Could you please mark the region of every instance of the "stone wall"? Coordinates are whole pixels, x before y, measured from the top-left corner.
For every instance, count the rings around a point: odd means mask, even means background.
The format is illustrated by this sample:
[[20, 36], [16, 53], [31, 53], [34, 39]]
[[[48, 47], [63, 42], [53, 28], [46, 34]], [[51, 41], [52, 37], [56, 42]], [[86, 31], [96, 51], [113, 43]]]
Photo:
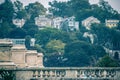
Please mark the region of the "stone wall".
[[12, 41], [8, 39], [0, 39], [0, 67], [4, 68], [9, 67], [26, 68], [24, 67], [43, 67], [43, 61], [42, 57], [43, 59], [43, 54], [41, 53], [39, 53], [35, 50], [27, 50], [25, 46], [26, 45], [16, 44], [18, 45], [13, 45]]
[[6, 62], [4, 61], [10, 61], [11, 57], [11, 51], [10, 51], [12, 46], [12, 42], [8, 40], [4, 40], [0, 39], [0, 61], [4, 62], [2, 61]]
[[[47, 68], [23, 68], [11, 69], [9, 70], [13, 70], [13, 71], [16, 75], [16, 80], [120, 80], [120, 69], [119, 67], [117, 68], [118, 67], [114, 68], [108, 68], [102, 67], [104, 68], [98, 67], [61, 67], [63, 68], [54, 67], [50, 68], [46, 67]], [[7, 70], [9, 71], [8, 68]]]

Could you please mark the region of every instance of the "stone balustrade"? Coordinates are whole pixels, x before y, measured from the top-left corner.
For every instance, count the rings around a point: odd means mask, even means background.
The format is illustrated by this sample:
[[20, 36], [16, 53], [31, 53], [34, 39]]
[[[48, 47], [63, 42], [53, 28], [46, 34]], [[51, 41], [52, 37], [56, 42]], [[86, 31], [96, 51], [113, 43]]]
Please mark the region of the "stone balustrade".
[[[52, 67], [50, 68], [47, 67], [43, 68], [29, 68], [19, 69], [21, 68], [17, 69], [9, 69], [14, 72], [16, 76], [16, 80], [120, 80], [120, 70], [119, 66], [118, 68], [106, 68], [102, 67], [104, 68], [96, 67], [79, 67], [81, 68], [75, 67], [64, 67], [60, 68], [56, 67]], [[7, 71], [9, 71], [8, 68]]]

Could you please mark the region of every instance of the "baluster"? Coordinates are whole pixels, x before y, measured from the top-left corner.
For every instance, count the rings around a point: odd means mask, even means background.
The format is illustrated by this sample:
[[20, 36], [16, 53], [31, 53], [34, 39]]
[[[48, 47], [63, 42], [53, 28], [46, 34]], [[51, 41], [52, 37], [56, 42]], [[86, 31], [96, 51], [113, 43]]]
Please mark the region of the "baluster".
[[89, 69], [88, 71], [87, 69], [86, 74], [86, 76], [89, 78], [91, 74]]
[[40, 78], [41, 77], [40, 70], [38, 72], [38, 77]]
[[109, 78], [111, 78], [111, 75], [112, 71], [110, 69], [109, 74]]
[[106, 73], [106, 78], [110, 78], [109, 77], [110, 70], [106, 70], [107, 74]]
[[53, 71], [50, 71], [49, 73], [50, 77], [53, 77]]
[[48, 77], [48, 71], [46, 69], [44, 72], [45, 77]]
[[41, 70], [40, 73], [40, 77], [43, 78], [43, 70]]
[[99, 78], [99, 73], [100, 75], [99, 70], [95, 70], [95, 74], [96, 78]]
[[80, 70], [77, 70], [77, 77], [80, 77]]
[[45, 70], [46, 77], [50, 77], [50, 74], [48, 70], [46, 72]]
[[114, 78], [116, 74], [116, 72], [117, 71], [113, 70], [111, 72], [111, 77]]
[[33, 78], [37, 77], [36, 76], [36, 71], [33, 71]]
[[92, 78], [95, 77], [95, 71], [93, 69], [91, 72], [91, 76]]
[[81, 70], [80, 72], [80, 76], [81, 78], [85, 78], [86, 77], [85, 72], [85, 70]]
[[53, 70], [52, 73], [52, 77], [56, 77], [56, 70]]
[[38, 71], [35, 72], [36, 78], [38, 78]]
[[65, 77], [66, 73], [63, 69], [61, 72], [61, 77]]
[[41, 71], [43, 72], [42, 76], [44, 79], [46, 75], [45, 74], [45, 70]]
[[105, 69], [103, 72], [103, 76], [105, 79], [107, 75], [107, 71]]
[[81, 69], [80, 71], [80, 76], [81, 78], [83, 73]]
[[102, 71], [103, 73], [103, 70], [99, 70], [99, 78], [102, 78], [103, 76]]
[[60, 77], [60, 71], [58, 70], [56, 70], [56, 76], [59, 77]]

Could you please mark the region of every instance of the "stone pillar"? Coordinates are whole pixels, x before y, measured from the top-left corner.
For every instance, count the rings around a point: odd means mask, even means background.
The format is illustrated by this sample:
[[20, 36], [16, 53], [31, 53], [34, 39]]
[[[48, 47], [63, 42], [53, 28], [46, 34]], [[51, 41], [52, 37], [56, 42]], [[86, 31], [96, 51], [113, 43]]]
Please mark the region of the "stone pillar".
[[43, 54], [41, 53], [37, 53], [37, 51], [35, 50], [28, 50], [26, 53], [26, 61], [27, 67], [43, 67]]
[[38, 53], [37, 58], [37, 66], [40, 67], [44, 67], [43, 64], [43, 54], [42, 53]]
[[26, 51], [27, 51], [25, 47], [25, 45], [17, 45], [13, 46], [11, 50], [12, 54], [12, 60], [16, 65], [18, 67], [25, 67], [26, 65], [25, 59]]
[[37, 65], [37, 51], [35, 50], [28, 50], [26, 53], [26, 61], [27, 67], [36, 67]]
[[0, 67], [4, 67], [2, 68], [14, 66], [14, 64], [11, 60], [12, 53], [11, 55], [11, 53], [12, 41], [11, 41], [7, 39], [0, 39]]

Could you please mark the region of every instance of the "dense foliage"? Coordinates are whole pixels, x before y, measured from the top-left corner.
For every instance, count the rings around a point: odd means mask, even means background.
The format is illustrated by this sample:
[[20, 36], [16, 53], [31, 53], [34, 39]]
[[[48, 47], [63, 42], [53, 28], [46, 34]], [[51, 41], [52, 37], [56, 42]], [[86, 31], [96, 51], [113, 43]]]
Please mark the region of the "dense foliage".
[[120, 65], [118, 62], [119, 61], [117, 61], [113, 59], [107, 55], [105, 56], [100, 60], [99, 61], [96, 66], [101, 67], [119, 67]]
[[55, 0], [55, 1], [48, 3], [52, 6], [48, 9], [56, 16], [66, 17], [67, 15], [67, 17], [70, 16], [75, 16], [77, 20], [81, 21], [80, 22], [84, 19], [90, 16], [94, 16], [100, 20], [101, 22], [105, 22], [105, 19], [119, 19], [120, 17], [120, 16], [117, 11], [116, 11], [108, 4], [109, 3], [103, 0], [100, 0], [99, 4], [97, 4], [91, 5], [89, 2], [89, 0], [70, 0], [67, 2], [59, 2]]
[[[52, 17], [68, 17], [75, 16], [77, 21], [78, 20], [81, 24], [81, 21], [90, 16], [93, 16], [99, 19], [102, 23], [103, 24], [93, 24], [91, 28], [91, 30], [86, 30], [80, 23], [80, 29], [79, 31], [67, 32], [65, 31], [52, 28], [46, 28], [39, 30], [37, 25], [35, 25], [35, 20], [34, 18], [39, 16], [40, 15], [46, 15], [46, 9], [40, 2], [31, 3], [23, 8], [23, 4], [19, 1], [18, 0], [13, 3], [9, 0], [5, 0], [5, 2], [1, 4], [0, 5], [0, 38], [25, 38], [26, 40], [25, 44], [28, 50], [29, 49], [37, 49], [38, 52], [43, 52], [44, 56], [44, 65], [50, 67], [58, 67], [63, 66], [65, 67], [70, 66], [74, 67], [87, 66], [97, 66], [95, 65], [102, 67], [102, 66], [109, 67], [114, 65], [119, 66], [116, 62], [118, 62], [115, 60], [105, 56], [107, 54], [104, 49], [107, 48], [107, 49], [116, 50], [120, 50], [120, 22], [117, 28], [107, 28], [104, 23], [106, 18], [107, 19], [118, 19], [120, 18], [120, 14], [111, 7], [106, 1], [102, 0], [100, 0], [99, 4], [97, 4], [91, 5], [88, 0], [70, 0], [67, 2], [59, 2], [55, 0], [49, 3], [51, 7], [50, 6], [49, 11], [53, 14]], [[20, 19], [25, 19], [26, 21], [23, 27], [21, 28], [16, 27], [18, 26], [13, 25], [12, 20], [17, 18]], [[91, 44], [90, 37], [85, 37], [83, 36], [85, 32], [94, 35], [94, 42], [92, 43]], [[30, 41], [31, 37], [36, 39], [36, 43], [34, 47], [30, 47]], [[114, 63], [108, 64], [108, 61]], [[104, 57], [101, 59], [99, 58]]]

